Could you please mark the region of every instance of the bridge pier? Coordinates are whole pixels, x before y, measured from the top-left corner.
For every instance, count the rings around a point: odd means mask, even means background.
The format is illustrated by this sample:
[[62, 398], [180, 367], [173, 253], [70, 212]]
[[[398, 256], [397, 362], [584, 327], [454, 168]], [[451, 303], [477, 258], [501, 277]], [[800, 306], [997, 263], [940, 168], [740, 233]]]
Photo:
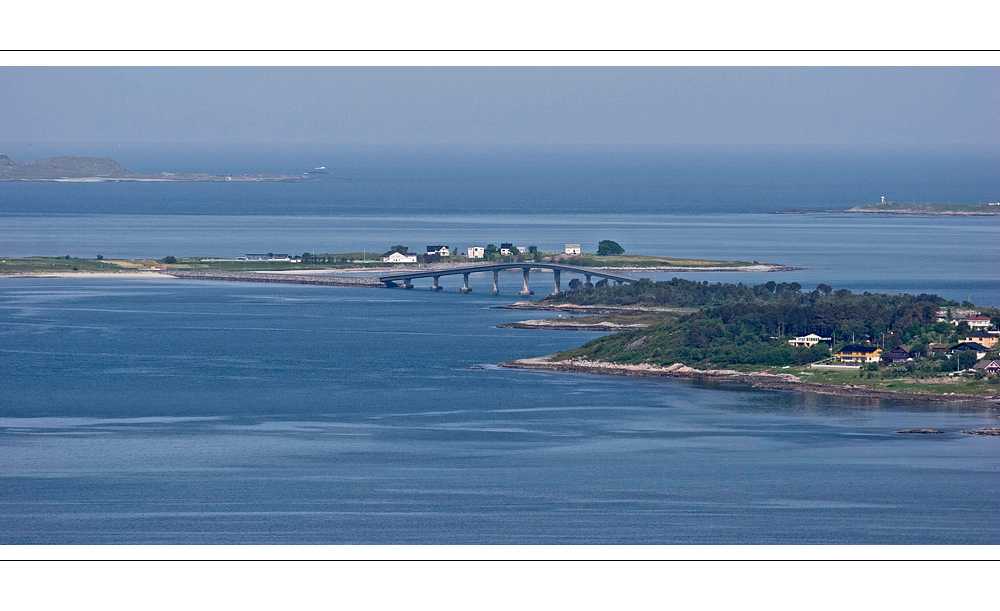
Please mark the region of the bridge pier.
[[529, 268], [523, 268], [523, 289], [518, 294], [522, 296], [532, 295], [534, 293], [530, 290], [529, 283]]
[[469, 286], [469, 273], [464, 273], [463, 276], [464, 282], [463, 287], [460, 288], [460, 291], [464, 293], [471, 292], [471, 288]]
[[403, 280], [403, 288], [406, 289], [412, 289], [413, 287], [411, 280], [408, 278]]
[[498, 276], [499, 272], [497, 270], [493, 270], [493, 291], [494, 295], [499, 293], [498, 286]]
[[439, 280], [440, 276], [434, 276], [433, 279], [433, 284], [431, 288], [432, 291], [438, 291], [442, 290], [442, 289], [439, 284]]
[[561, 270], [553, 270], [554, 278], [554, 290], [552, 295], [556, 295], [561, 292]]
[[585, 287], [588, 288], [593, 288], [593, 285], [591, 281], [591, 275], [589, 274], [585, 274], [586, 281], [585, 283]]

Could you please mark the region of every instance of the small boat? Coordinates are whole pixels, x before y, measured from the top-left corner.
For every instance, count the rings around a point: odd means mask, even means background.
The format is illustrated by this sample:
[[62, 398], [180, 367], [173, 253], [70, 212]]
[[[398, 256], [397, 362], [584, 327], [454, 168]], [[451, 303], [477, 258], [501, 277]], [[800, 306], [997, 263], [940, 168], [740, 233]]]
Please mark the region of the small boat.
[[306, 173], [309, 174], [324, 174], [328, 173], [325, 170], [325, 166], [315, 167], [312, 171]]

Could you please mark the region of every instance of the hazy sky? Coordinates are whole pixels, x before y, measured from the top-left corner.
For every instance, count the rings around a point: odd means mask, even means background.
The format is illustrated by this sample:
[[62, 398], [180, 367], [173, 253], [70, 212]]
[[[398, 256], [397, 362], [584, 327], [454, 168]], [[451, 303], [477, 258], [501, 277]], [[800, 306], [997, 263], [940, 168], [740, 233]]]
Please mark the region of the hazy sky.
[[773, 143], [911, 145], [943, 143], [1000, 143], [1000, 68], [723, 68], [719, 67], [587, 68], [346, 67], [314, 68], [92, 68], [0, 67], [0, 141], [53, 142], [195, 142], [408, 144], [430, 143], [537, 144], [728, 144]]

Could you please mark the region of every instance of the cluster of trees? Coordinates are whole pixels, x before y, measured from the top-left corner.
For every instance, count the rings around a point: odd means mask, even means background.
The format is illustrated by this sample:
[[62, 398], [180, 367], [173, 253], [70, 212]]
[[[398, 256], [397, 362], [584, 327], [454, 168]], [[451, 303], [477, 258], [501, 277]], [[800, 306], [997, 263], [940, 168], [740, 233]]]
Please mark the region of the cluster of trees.
[[[675, 278], [669, 281], [653, 282], [647, 279], [641, 279], [632, 283], [608, 287], [604, 290], [593, 290], [577, 284], [578, 289], [549, 298], [554, 301], [586, 305], [666, 305], [682, 307], [701, 307], [730, 303], [781, 300], [801, 296], [801, 285], [796, 282], [779, 284], [773, 281], [755, 286], [738, 284], [699, 282]], [[821, 284], [809, 296], [830, 295], [833, 291], [829, 285]], [[850, 293], [844, 289], [837, 294]]]
[[484, 259], [488, 261], [527, 262], [534, 262], [542, 260], [542, 255], [536, 246], [532, 245], [527, 248], [527, 252], [522, 252], [516, 247], [512, 246], [510, 250], [511, 255], [503, 255], [495, 244], [488, 244], [484, 250]]
[[[830, 356], [830, 349], [823, 344], [809, 348], [792, 347], [787, 341], [792, 337], [814, 333], [833, 338], [836, 345], [871, 342], [889, 349], [902, 344], [926, 355], [928, 342], [956, 340], [962, 329], [947, 322], [936, 322], [936, 313], [946, 301], [936, 295], [917, 295], [856, 294], [844, 289], [834, 291], [825, 285], [805, 294], [796, 283], [778, 284], [771, 282], [755, 286], [720, 284], [675, 279], [668, 282], [639, 281], [633, 284], [583, 290], [564, 294], [568, 301], [579, 295], [584, 303], [605, 304], [643, 303], [702, 307], [706, 309], [639, 330], [608, 336], [592, 341], [573, 353], [598, 359], [630, 363], [650, 362], [664, 364], [681, 362], [694, 366], [763, 365], [774, 366], [810, 363]], [[1000, 310], [986, 309], [996, 320], [1000, 319]]]
[[597, 253], [598, 256], [608, 256], [621, 255], [625, 253], [625, 249], [616, 242], [609, 240], [604, 240], [599, 242]]

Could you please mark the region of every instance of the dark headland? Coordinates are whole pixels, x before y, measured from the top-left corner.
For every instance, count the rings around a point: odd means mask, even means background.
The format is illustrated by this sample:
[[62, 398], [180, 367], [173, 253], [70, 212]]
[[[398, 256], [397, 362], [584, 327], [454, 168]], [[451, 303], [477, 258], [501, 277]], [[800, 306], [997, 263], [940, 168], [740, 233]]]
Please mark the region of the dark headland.
[[256, 174], [197, 174], [163, 172], [155, 174], [140, 174], [107, 157], [89, 157], [61, 156], [24, 163], [14, 161], [5, 155], [0, 154], [0, 181], [102, 182], [249, 182], [309, 180], [307, 175]]

